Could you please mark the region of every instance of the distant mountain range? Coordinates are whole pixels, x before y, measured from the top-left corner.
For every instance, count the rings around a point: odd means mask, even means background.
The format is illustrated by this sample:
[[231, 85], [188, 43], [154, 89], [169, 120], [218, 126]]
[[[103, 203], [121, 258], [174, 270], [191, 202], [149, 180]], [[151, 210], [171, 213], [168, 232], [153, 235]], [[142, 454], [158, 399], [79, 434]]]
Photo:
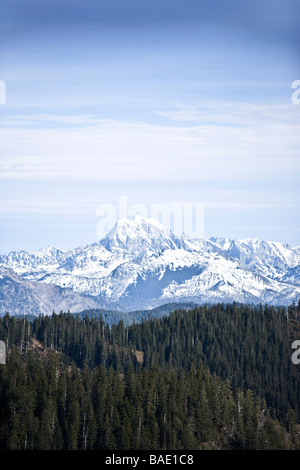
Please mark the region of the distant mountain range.
[[119, 220], [103, 239], [97, 243], [69, 250], [50, 247], [34, 252], [23, 251], [0, 255], [0, 315], [7, 311], [13, 314], [50, 314], [54, 311], [69, 310], [74, 313], [84, 310], [101, 308], [127, 312], [142, 309], [150, 309], [163, 304], [178, 302], [211, 303], [215, 302], [266, 303], [277, 305], [287, 305], [300, 299], [300, 247], [292, 248], [286, 244], [255, 239], [235, 240], [224, 238], [194, 239], [186, 235], [177, 236], [153, 219], [146, 219], [138, 215], [134, 220]]

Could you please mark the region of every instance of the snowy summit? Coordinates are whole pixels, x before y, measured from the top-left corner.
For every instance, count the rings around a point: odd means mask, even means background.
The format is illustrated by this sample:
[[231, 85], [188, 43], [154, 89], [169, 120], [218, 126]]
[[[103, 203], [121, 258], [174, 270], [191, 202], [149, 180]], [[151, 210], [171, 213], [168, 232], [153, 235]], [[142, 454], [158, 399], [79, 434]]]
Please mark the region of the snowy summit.
[[[266, 303], [287, 305], [300, 298], [300, 287], [299, 250], [282, 243], [255, 239], [233, 240], [226, 238], [214, 237], [207, 239], [194, 239], [184, 235], [177, 237], [154, 219], [146, 219], [139, 215], [132, 220], [119, 220], [111, 230], [97, 243], [67, 251], [51, 247], [34, 252], [14, 252], [0, 256], [0, 312], [11, 311], [17, 308], [21, 311], [39, 312], [43, 306], [51, 304], [47, 300], [47, 294], [58, 304], [50, 308], [59, 310], [63, 296], [71, 303], [72, 293], [76, 294], [76, 303], [78, 311], [83, 306], [98, 306], [128, 310], [151, 308], [169, 302], [193, 301], [197, 303], [210, 302], [225, 302]], [[8, 285], [14, 289], [14, 296], [8, 294]], [[26, 297], [33, 300], [26, 304], [21, 300]], [[53, 291], [53, 285], [60, 289]]]

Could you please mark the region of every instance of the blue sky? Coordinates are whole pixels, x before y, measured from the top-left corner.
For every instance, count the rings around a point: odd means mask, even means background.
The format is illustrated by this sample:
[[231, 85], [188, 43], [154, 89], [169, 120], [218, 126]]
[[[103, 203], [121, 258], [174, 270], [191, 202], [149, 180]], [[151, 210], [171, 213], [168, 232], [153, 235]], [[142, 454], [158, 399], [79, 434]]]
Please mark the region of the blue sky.
[[80, 1], [0, 0], [0, 79], [6, 83], [6, 104], [0, 105], [0, 187], [1, 253], [23, 249], [35, 250], [49, 244], [69, 248], [97, 241], [97, 208], [104, 203], [117, 205], [119, 196], [127, 195], [129, 204], [200, 203], [205, 207], [204, 236], [252, 237], [287, 242], [293, 246], [300, 244], [299, 211], [299, 192], [300, 106], [292, 103], [292, 82], [300, 78], [299, 2], [290, 0], [245, 1], [241, 0], [129, 1]]

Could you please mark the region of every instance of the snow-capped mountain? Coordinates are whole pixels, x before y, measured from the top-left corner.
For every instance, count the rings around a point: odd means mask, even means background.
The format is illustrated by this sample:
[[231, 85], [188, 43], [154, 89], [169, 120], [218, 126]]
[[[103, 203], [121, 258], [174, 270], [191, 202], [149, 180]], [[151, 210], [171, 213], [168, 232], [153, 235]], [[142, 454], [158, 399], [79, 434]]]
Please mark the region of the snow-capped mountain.
[[275, 242], [264, 241], [251, 238], [244, 240], [231, 240], [227, 239], [219, 240], [213, 238], [208, 241], [214, 244], [220, 248], [220, 253], [224, 256], [239, 260], [242, 264], [249, 267], [254, 271], [273, 278], [280, 279], [280, 277], [286, 273], [287, 269], [293, 268], [299, 264], [299, 253], [296, 249], [292, 249], [286, 244]]
[[270, 303], [286, 305], [300, 298], [300, 286], [299, 249], [294, 249], [283, 243], [257, 240], [258, 239], [233, 240], [226, 238], [194, 239], [186, 235], [178, 237], [155, 220], [136, 216], [134, 220], [119, 220], [102, 240], [97, 243], [67, 251], [51, 247], [35, 252], [15, 252], [0, 257], [0, 266], [13, 270], [20, 279], [33, 281], [44, 286], [48, 284], [55, 285], [79, 295], [90, 296], [96, 303], [125, 310], [143, 309], [174, 301], [217, 302], [232, 302]]
[[66, 259], [67, 250], [63, 250], [50, 246], [35, 252], [28, 252], [24, 251], [16, 252], [11, 252], [6, 256], [0, 255], [0, 263], [8, 266], [20, 274], [26, 276], [27, 280], [31, 278], [35, 279], [36, 275], [41, 276], [50, 272], [58, 268], [62, 262]]
[[111, 252], [117, 252], [123, 250], [130, 254], [130, 256], [138, 254], [145, 251], [158, 252], [168, 249], [177, 249], [179, 241], [170, 230], [168, 230], [154, 219], [145, 219], [138, 214], [132, 222], [132, 220], [124, 219], [117, 221], [115, 226], [100, 242], [101, 245]]
[[65, 311], [79, 312], [86, 309], [101, 308], [107, 308], [106, 304], [91, 296], [77, 293], [69, 289], [63, 289], [59, 286], [25, 279], [18, 275], [12, 270], [4, 267], [0, 265], [0, 314], [7, 312], [16, 315], [29, 315], [50, 314], [54, 311], [58, 313], [62, 310]]

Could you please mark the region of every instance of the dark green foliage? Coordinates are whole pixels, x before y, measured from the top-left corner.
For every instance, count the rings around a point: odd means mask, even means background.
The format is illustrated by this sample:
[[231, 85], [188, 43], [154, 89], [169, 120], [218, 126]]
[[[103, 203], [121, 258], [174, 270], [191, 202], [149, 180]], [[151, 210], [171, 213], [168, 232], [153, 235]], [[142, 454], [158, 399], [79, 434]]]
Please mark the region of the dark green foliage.
[[[279, 417], [291, 408], [295, 410], [300, 421], [300, 378], [299, 369], [291, 361], [291, 343], [298, 337], [291, 334], [290, 323], [284, 309], [271, 307], [256, 307], [218, 304], [210, 307], [199, 307], [189, 311], [175, 311], [167, 318], [151, 320], [129, 328], [129, 340], [138, 349], [144, 351], [144, 364], [149, 367], [157, 364], [164, 369], [167, 366], [188, 370], [192, 364], [196, 367], [204, 367], [226, 380], [228, 379], [233, 388], [251, 389], [255, 395], [265, 399], [269, 408]], [[294, 323], [296, 307], [289, 310]]]
[[[10, 356], [8, 367], [1, 369], [1, 395], [4, 414], [1, 432], [1, 449], [110, 449], [114, 450], [127, 449], [182, 449], [221, 448], [244, 449], [258, 448], [263, 442], [267, 448], [287, 448], [287, 443], [283, 436], [282, 428], [273, 421], [264, 407], [258, 405], [250, 394], [239, 392], [238, 397], [217, 376], [213, 377], [208, 371], [201, 369], [178, 373], [173, 369], [162, 371], [159, 367], [152, 370], [142, 369], [138, 374], [131, 370], [126, 376], [113, 369], [105, 370], [102, 366], [92, 369], [86, 368], [80, 371], [75, 365], [69, 369], [65, 366], [58, 368], [55, 353], [50, 354], [42, 365], [40, 358], [35, 354], [26, 364], [15, 351]], [[221, 397], [227, 404], [225, 415], [222, 405], [215, 407]]]
[[167, 450], [196, 449], [276, 449], [299, 448], [299, 428], [300, 380], [299, 367], [291, 363], [291, 344], [299, 330], [299, 306], [292, 305], [288, 310], [266, 306], [226, 305], [219, 304], [174, 312], [163, 318], [146, 320], [139, 324], [126, 326], [122, 320], [117, 325], [107, 326], [101, 318], [85, 315], [82, 319], [63, 313], [31, 320], [16, 318], [6, 315], [0, 319], [0, 339], [4, 340], [8, 348], [7, 365], [0, 365], [0, 449], [110, 449], [114, 450], [129, 449]]

